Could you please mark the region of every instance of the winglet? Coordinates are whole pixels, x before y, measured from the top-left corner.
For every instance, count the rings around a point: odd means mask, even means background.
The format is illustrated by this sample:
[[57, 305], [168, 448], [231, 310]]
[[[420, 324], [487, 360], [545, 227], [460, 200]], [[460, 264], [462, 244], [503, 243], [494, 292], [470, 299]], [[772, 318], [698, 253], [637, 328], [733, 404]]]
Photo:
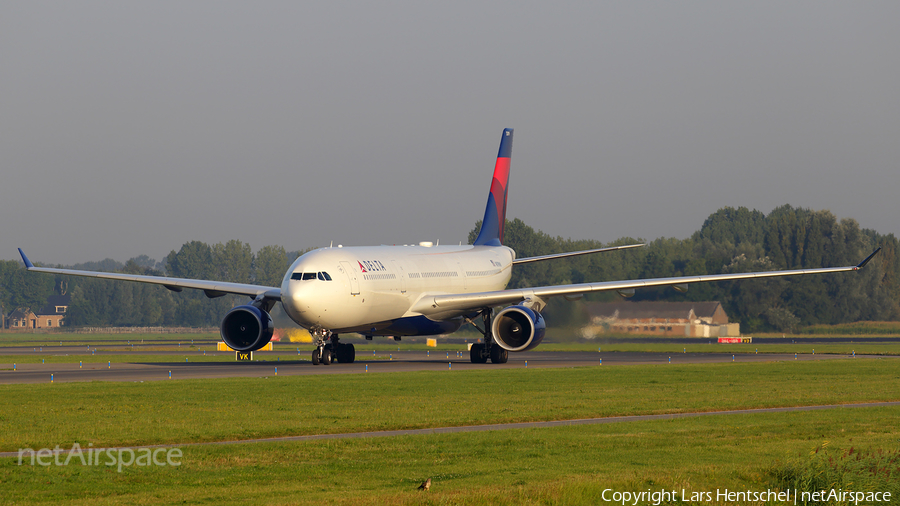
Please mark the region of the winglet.
[[498, 246], [502, 244], [505, 226], [508, 185], [513, 136], [513, 129], [509, 128], [503, 130], [490, 191], [480, 232], [474, 243], [476, 245], [485, 245]]
[[33, 264], [27, 257], [24, 253], [21, 248], [17, 248], [20, 254], [27, 269], [35, 268]]
[[882, 248], [880, 247], [879, 247], [871, 254], [860, 263], [856, 266], [856, 269], [860, 269], [864, 267], [876, 254], [880, 252]]

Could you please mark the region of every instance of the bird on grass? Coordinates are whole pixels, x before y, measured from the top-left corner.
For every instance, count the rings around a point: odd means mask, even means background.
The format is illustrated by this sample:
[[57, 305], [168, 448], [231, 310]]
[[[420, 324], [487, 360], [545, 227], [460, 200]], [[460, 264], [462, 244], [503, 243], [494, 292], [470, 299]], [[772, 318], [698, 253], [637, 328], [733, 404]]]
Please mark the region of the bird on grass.
[[426, 481], [421, 484], [418, 488], [418, 490], [422, 490], [427, 491], [430, 489], [432, 481], [430, 477]]

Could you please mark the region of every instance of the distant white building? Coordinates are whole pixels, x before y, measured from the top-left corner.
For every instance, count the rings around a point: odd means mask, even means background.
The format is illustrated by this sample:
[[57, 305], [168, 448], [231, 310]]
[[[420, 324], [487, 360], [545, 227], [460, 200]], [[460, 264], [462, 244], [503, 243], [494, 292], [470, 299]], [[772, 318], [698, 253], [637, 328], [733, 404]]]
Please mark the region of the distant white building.
[[669, 302], [653, 301], [635, 302], [622, 301], [610, 303], [586, 303], [585, 307], [590, 323], [582, 329], [583, 337], [592, 338], [605, 333], [628, 333], [650, 335], [692, 337], [719, 337], [736, 336], [740, 335], [739, 324], [728, 322], [728, 316], [719, 302]]

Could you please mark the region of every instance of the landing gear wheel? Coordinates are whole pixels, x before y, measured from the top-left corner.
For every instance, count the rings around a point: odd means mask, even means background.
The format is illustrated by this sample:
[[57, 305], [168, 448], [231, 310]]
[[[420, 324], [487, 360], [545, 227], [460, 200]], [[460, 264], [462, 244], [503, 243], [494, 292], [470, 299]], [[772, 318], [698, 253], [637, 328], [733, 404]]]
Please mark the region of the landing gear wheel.
[[500, 364], [508, 362], [508, 351], [495, 344], [495, 345], [491, 347], [491, 362], [495, 364]]
[[335, 352], [335, 358], [336, 362], [341, 363], [353, 363], [355, 360], [355, 348], [353, 344], [348, 344], [340, 343], [336, 345]]
[[320, 350], [317, 348], [313, 350], [312, 355], [312, 364], [315, 365], [319, 365], [320, 363]]
[[355, 349], [354, 344], [351, 343], [343, 345], [344, 351], [344, 358], [343, 362], [348, 363], [355, 363]]
[[333, 355], [332, 349], [329, 347], [327, 347], [322, 350], [321, 363], [324, 365], [330, 365], [332, 361]]
[[473, 363], [486, 363], [488, 357], [484, 352], [484, 344], [480, 343], [476, 343], [471, 346], [470, 352], [470, 361]]

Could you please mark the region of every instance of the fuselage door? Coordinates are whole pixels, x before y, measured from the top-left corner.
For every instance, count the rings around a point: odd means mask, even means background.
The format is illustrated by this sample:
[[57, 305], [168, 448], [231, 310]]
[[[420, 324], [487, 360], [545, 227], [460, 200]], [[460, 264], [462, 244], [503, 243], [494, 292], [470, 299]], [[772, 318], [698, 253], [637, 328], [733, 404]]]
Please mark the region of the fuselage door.
[[351, 295], [359, 295], [360, 291], [359, 279], [355, 270], [350, 263], [345, 261], [340, 262], [343, 271], [348, 277], [350, 282], [351, 288]]
[[400, 291], [405, 294], [407, 290], [406, 280], [406, 276], [405, 272], [400, 264], [396, 260], [392, 260], [391, 262], [394, 270], [399, 280]]

